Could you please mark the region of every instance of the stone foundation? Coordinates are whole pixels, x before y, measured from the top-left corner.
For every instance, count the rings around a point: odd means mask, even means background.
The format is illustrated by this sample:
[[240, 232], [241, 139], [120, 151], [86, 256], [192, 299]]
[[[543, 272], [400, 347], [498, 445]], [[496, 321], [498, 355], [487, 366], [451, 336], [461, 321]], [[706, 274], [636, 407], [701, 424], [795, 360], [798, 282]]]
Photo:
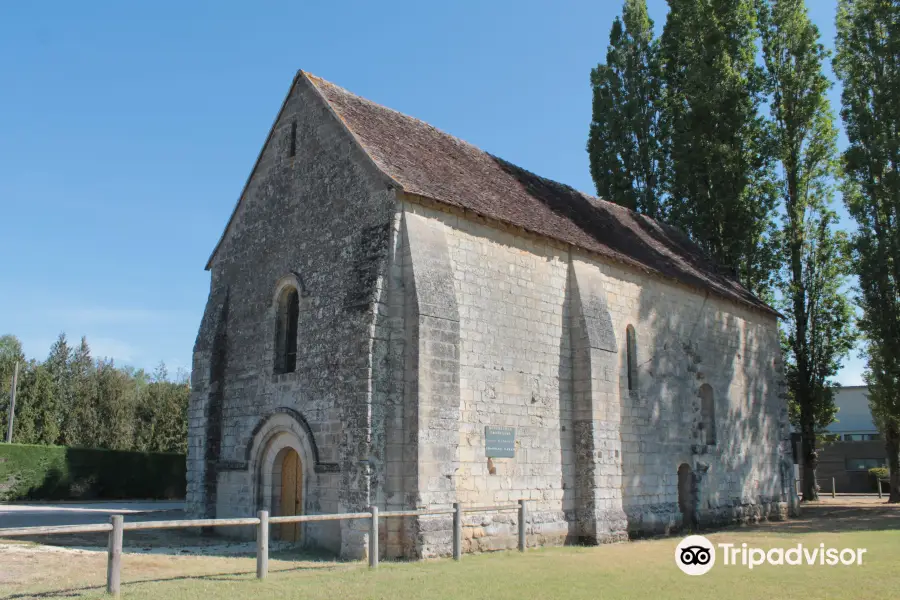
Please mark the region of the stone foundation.
[[[758, 523], [764, 521], [780, 521], [790, 518], [790, 502], [762, 499], [757, 503], [749, 503], [736, 500], [725, 506], [703, 509], [698, 512], [698, 530], [701, 531], [735, 525], [745, 525]], [[628, 517], [628, 537], [632, 539], [662, 535], [673, 535], [682, 533], [688, 529], [677, 503], [663, 503], [626, 510]]]
[[[552, 511], [529, 514], [526, 530], [527, 547], [531, 548], [549, 546], [606, 544], [657, 536], [682, 535], [687, 531], [676, 503], [664, 503], [624, 512], [628, 531], [610, 528], [608, 533], [595, 536], [579, 535], [575, 520], [567, 520], [564, 512]], [[464, 553], [510, 550], [518, 548], [518, 515], [514, 512], [466, 514], [463, 519], [462, 548]], [[767, 521], [780, 521], [789, 518], [789, 502], [766, 500], [758, 503], [742, 503], [738, 501], [732, 505], [703, 510], [699, 514], [699, 532], [735, 525], [747, 525]], [[420, 519], [418, 525], [418, 552], [406, 558], [430, 558], [452, 556], [452, 517], [437, 516]], [[609, 521], [608, 515], [600, 515], [598, 521]], [[382, 549], [383, 556], [391, 555]]]
[[730, 506], [726, 506], [699, 511], [700, 529], [735, 525], [745, 525], [754, 524], [764, 521], [781, 521], [789, 518], [789, 503], [780, 501], [767, 501], [754, 504], [746, 504], [736, 503]]

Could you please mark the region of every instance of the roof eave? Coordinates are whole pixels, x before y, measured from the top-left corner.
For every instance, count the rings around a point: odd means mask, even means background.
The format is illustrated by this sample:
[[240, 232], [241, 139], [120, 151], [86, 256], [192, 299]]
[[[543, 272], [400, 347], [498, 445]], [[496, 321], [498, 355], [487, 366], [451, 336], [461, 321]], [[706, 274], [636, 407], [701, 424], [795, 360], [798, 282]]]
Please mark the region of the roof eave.
[[603, 260], [613, 261], [624, 266], [649, 274], [714, 295], [721, 299], [741, 305], [782, 319], [786, 317], [753, 294], [750, 294], [758, 300], [759, 304], [726, 295], [710, 287], [699, 287], [691, 285], [674, 277], [669, 276], [657, 270], [635, 261], [623, 260], [597, 253], [596, 251], [581, 247], [513, 223], [484, 214], [470, 208], [435, 198], [407, 191], [402, 190], [404, 196], [415, 202], [422, 204], [421, 200], [460, 210], [464, 214], [469, 213], [484, 219], [506, 225], [544, 239], [551, 239], [566, 246], [577, 248], [583, 252], [602, 257]]

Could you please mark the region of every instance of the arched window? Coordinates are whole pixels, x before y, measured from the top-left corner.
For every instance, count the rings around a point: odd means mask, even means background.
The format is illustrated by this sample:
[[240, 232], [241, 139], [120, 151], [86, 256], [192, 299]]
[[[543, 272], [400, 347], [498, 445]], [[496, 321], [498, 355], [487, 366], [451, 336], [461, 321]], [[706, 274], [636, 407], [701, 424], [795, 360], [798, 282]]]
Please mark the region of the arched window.
[[703, 384], [700, 389], [699, 393], [701, 402], [701, 413], [700, 432], [701, 442], [708, 445], [716, 444], [715, 408], [714, 393], [712, 387], [708, 384]]
[[636, 343], [635, 331], [632, 325], [628, 325], [626, 329], [626, 353], [627, 369], [628, 391], [635, 391], [638, 389], [637, 366]]
[[277, 309], [275, 373], [289, 373], [296, 371], [297, 353], [297, 344], [299, 313], [299, 294], [295, 288], [288, 286], [280, 293]]

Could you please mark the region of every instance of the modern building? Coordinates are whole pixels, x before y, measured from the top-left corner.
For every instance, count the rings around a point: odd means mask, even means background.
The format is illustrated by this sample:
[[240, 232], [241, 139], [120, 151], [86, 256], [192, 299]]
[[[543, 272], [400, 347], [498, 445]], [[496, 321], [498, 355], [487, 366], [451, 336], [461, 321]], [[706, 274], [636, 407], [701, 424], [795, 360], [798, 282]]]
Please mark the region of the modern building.
[[869, 406], [866, 386], [845, 386], [837, 389], [835, 395], [835, 403], [838, 409], [836, 419], [820, 437], [819, 465], [817, 471], [817, 478], [822, 491], [827, 493], [831, 491], [833, 481], [837, 493], [859, 493], [874, 492], [876, 488], [868, 472], [870, 468], [887, 466], [887, 452], [880, 434], [874, 424]]

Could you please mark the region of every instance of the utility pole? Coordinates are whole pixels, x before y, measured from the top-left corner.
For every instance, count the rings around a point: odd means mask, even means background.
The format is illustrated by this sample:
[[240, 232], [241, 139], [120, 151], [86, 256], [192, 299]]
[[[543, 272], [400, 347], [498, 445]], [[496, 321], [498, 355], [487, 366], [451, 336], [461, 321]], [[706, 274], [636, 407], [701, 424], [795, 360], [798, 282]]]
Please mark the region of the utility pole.
[[6, 440], [7, 443], [12, 443], [14, 417], [18, 370], [18, 360], [15, 363], [11, 389], [11, 394], [9, 412], [7, 437]]

